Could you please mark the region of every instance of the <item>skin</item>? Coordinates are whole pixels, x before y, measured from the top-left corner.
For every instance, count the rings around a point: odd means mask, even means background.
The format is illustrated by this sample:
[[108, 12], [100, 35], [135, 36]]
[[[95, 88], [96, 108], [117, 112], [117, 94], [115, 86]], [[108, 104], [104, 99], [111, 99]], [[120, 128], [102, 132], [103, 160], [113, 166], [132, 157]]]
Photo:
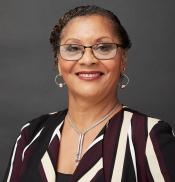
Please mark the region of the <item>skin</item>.
[[[119, 103], [117, 96], [117, 85], [119, 81], [121, 72], [123, 72], [125, 67], [126, 53], [124, 49], [118, 47], [118, 51], [115, 57], [111, 59], [102, 61], [95, 58], [91, 52], [91, 49], [87, 48], [82, 58], [77, 61], [66, 61], [58, 55], [58, 68], [59, 72], [63, 77], [68, 89], [68, 109], [72, 119], [81, 132], [82, 132], [107, 113], [116, 105], [118, 106], [111, 117], [123, 107]], [[71, 43], [80, 44], [87, 46], [105, 42], [110, 43], [121, 43], [119, 37], [115, 34], [110, 20], [105, 17], [97, 15], [91, 15], [89, 16], [85, 16], [73, 18], [64, 28], [61, 35], [61, 44]], [[65, 173], [73, 173], [76, 167], [75, 164], [75, 156], [77, 145], [78, 135], [69, 125], [66, 116], [65, 120], [62, 135], [58, 160], [58, 171]], [[109, 118], [97, 126], [86, 134], [83, 147], [83, 155], [88, 147], [102, 128], [108, 122]], [[93, 79], [81, 78], [78, 73], [82, 72], [91, 73], [95, 71], [103, 74]], [[66, 157], [67, 161], [63, 161]]]

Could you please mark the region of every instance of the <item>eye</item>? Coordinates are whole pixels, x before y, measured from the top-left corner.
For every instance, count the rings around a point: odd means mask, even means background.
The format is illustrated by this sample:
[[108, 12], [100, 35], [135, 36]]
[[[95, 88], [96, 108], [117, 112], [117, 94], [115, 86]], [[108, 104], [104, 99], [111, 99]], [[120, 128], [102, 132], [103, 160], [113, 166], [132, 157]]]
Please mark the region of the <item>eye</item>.
[[64, 47], [65, 51], [70, 52], [77, 52], [81, 51], [81, 46], [79, 45], [72, 44], [63, 45], [66, 47]]
[[109, 43], [100, 43], [102, 44], [97, 44], [94, 48], [95, 51], [101, 52], [106, 53], [104, 52], [109, 52], [115, 49], [115, 44]]

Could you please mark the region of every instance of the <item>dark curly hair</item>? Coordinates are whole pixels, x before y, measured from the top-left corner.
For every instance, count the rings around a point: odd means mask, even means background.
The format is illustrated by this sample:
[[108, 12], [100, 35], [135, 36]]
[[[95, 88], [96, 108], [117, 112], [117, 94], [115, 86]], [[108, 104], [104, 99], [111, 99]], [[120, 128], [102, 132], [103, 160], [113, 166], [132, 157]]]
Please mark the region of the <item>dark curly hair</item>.
[[87, 5], [85, 6], [80, 6], [70, 10], [67, 12], [61, 17], [53, 28], [51, 32], [50, 38], [50, 42], [54, 53], [54, 57], [57, 64], [57, 58], [56, 60], [58, 50], [58, 46], [60, 42], [62, 30], [66, 26], [69, 21], [76, 17], [83, 16], [94, 15], [98, 15], [103, 16], [109, 19], [113, 24], [114, 30], [119, 37], [121, 42], [121, 43], [126, 50], [130, 48], [131, 46], [131, 42], [128, 35], [126, 31], [120, 22], [120, 21], [116, 15], [110, 11], [100, 7], [93, 5]]

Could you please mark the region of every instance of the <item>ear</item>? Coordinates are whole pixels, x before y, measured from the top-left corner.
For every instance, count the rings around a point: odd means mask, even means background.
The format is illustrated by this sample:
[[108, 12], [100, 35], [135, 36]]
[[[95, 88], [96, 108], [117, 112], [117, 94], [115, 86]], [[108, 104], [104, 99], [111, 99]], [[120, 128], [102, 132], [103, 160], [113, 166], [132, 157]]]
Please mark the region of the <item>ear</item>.
[[57, 65], [58, 67], [58, 71], [59, 75], [62, 75], [62, 73], [59, 61], [58, 61]]
[[58, 70], [58, 72], [61, 76], [62, 75], [61, 68], [59, 61], [59, 57], [56, 57], [55, 59], [55, 63]]
[[121, 68], [121, 73], [125, 71], [126, 67], [127, 59], [127, 51], [125, 50], [123, 50], [122, 55]]

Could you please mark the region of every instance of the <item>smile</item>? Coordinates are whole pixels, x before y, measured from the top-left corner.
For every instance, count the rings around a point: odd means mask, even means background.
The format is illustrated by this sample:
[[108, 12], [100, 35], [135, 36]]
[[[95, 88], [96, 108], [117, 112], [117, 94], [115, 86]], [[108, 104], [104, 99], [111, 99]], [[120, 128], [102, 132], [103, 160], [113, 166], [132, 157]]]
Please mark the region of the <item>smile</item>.
[[92, 71], [94, 72], [90, 71], [92, 72], [82, 71], [84, 72], [79, 72], [75, 74], [81, 79], [84, 80], [88, 80], [89, 81], [98, 79], [104, 74], [102, 72], [98, 71]]

